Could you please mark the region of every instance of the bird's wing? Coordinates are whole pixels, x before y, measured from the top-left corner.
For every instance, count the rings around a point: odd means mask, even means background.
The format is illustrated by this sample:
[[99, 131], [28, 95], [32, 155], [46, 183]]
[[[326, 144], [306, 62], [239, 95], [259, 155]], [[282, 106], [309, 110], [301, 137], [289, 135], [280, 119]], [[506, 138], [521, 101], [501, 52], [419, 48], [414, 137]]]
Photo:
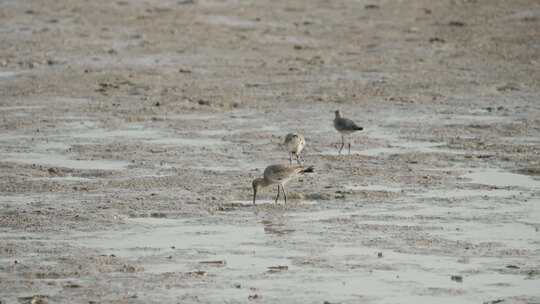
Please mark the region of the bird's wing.
[[285, 165], [272, 165], [268, 167], [267, 167], [264, 172], [264, 177], [270, 180], [275, 181], [282, 181], [290, 178], [297, 174], [304, 169], [301, 165], [295, 165], [291, 166]]
[[294, 138], [294, 137], [298, 136], [294, 133], [290, 133], [286, 135], [284, 142], [286, 144], [292, 141]]
[[359, 128], [359, 127], [355, 122], [350, 119], [344, 118], [338, 118], [340, 119], [336, 119], [335, 124], [337, 129], [344, 130], [355, 130]]

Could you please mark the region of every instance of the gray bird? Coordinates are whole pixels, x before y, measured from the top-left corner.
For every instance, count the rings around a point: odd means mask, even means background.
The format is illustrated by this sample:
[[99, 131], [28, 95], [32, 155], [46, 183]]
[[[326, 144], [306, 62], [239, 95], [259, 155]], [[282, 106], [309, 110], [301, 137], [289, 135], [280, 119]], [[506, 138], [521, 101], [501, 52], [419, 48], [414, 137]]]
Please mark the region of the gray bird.
[[266, 187], [274, 184], [278, 185], [277, 189], [278, 191], [277, 195], [275, 199], [275, 203], [277, 203], [280, 195], [280, 189], [283, 194], [284, 198], [284, 202], [286, 203], [287, 199], [285, 190], [284, 185], [291, 179], [299, 176], [305, 173], [309, 173], [314, 172], [313, 166], [305, 168], [304, 166], [300, 165], [283, 165], [280, 164], [276, 165], [271, 165], [266, 168], [263, 174], [263, 178], [258, 178], [253, 180], [252, 184], [253, 190], [253, 203], [255, 206], [256, 197], [258, 189], [262, 187]]
[[[334, 126], [337, 131], [341, 134], [342, 141], [341, 145], [339, 149], [339, 154], [341, 154], [341, 152], [345, 144], [345, 140], [344, 137], [353, 133], [357, 131], [359, 131], [363, 130], [363, 127], [358, 126], [355, 122], [351, 120], [341, 116], [340, 110], [336, 110], [335, 113]], [[348, 146], [349, 153], [350, 155], [350, 151], [351, 145], [349, 141]]]

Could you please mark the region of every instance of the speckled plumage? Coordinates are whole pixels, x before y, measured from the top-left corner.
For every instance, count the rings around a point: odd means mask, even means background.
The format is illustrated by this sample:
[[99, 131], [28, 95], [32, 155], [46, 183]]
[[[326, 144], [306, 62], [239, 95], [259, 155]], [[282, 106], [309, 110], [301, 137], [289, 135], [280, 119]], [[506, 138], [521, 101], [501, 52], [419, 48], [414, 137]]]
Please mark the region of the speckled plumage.
[[305, 146], [305, 139], [303, 135], [298, 133], [290, 133], [286, 135], [283, 145], [285, 145], [289, 154], [289, 160], [291, 165], [292, 163], [292, 158], [293, 154], [295, 156], [298, 163], [301, 164], [300, 160], [301, 156], [302, 155], [300, 155]]

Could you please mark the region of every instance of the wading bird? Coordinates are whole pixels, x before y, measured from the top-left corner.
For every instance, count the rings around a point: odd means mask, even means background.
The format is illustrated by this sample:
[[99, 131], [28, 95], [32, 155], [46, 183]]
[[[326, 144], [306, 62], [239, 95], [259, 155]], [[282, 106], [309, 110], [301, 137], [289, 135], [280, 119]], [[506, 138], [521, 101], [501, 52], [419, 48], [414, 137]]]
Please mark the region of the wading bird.
[[263, 178], [258, 178], [253, 180], [252, 184], [253, 190], [253, 203], [255, 206], [256, 197], [258, 189], [262, 187], [266, 187], [277, 183], [277, 188], [278, 192], [274, 202], [277, 203], [281, 192], [283, 193], [284, 199], [285, 204], [287, 200], [285, 189], [284, 190], [284, 186], [290, 179], [295, 178], [306, 173], [310, 173], [314, 171], [312, 166], [306, 168], [301, 165], [270, 165], [265, 169], [263, 174]]
[[[345, 136], [349, 135], [357, 131], [359, 131], [363, 130], [363, 127], [358, 126], [355, 122], [351, 120], [341, 116], [340, 110], [336, 110], [335, 112], [334, 125], [335, 129], [341, 134], [342, 141], [341, 145], [339, 149], [339, 154], [341, 154], [341, 152], [345, 144]], [[348, 144], [349, 155], [351, 146], [350, 141]]]
[[290, 133], [286, 135], [286, 136], [283, 144], [286, 148], [289, 154], [289, 160], [291, 165], [292, 163], [292, 156], [294, 155], [298, 164], [301, 164], [300, 158], [303, 162], [303, 159], [300, 154], [305, 146], [305, 140], [303, 135], [298, 133]]

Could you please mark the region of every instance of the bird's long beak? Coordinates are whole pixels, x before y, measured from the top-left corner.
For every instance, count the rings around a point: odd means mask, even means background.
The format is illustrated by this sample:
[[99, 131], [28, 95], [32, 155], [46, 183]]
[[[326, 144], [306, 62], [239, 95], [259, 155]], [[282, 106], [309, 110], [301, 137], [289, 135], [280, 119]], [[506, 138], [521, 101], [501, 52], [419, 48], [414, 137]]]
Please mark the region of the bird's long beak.
[[257, 190], [256, 188], [253, 188], [253, 205], [255, 205]]

